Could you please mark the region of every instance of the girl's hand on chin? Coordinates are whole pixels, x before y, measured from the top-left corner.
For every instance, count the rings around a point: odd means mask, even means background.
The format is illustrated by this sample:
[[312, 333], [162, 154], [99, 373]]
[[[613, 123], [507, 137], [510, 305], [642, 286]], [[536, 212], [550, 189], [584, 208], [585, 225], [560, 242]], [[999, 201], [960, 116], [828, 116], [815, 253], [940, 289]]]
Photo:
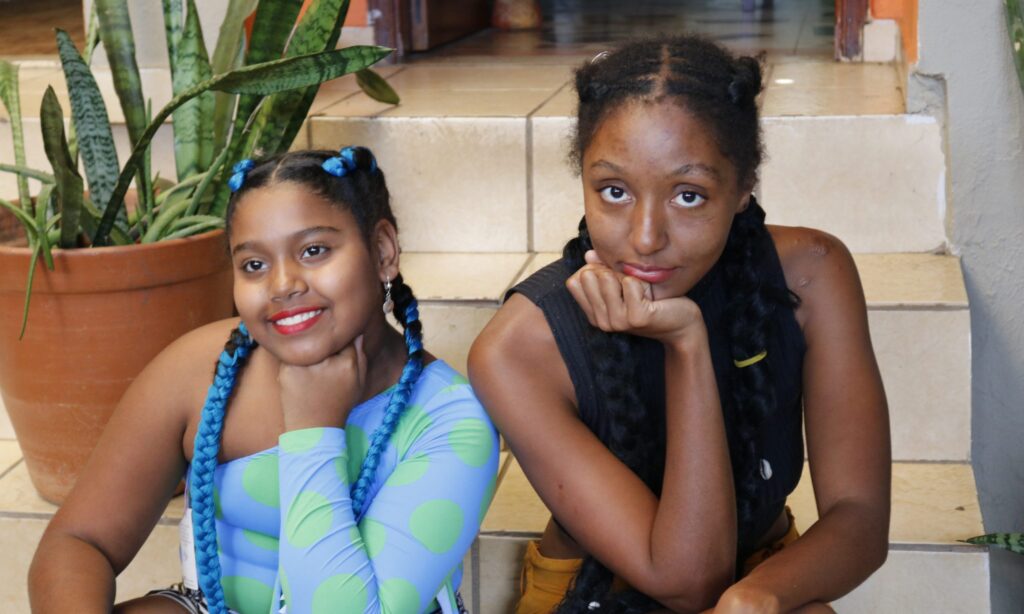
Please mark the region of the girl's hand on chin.
[[706, 334], [700, 308], [686, 296], [654, 300], [651, 284], [614, 270], [602, 262], [594, 250], [590, 250], [585, 254], [586, 264], [566, 281], [567, 288], [585, 313], [591, 325], [607, 332], [622, 332], [655, 339], [667, 343], [679, 341], [696, 332]]
[[361, 334], [351, 344], [320, 362], [309, 366], [288, 365], [283, 363], [279, 366], [278, 377], [283, 415], [286, 431], [318, 427], [343, 427], [350, 411], [363, 397], [366, 380], [367, 362], [363, 349], [363, 338]]

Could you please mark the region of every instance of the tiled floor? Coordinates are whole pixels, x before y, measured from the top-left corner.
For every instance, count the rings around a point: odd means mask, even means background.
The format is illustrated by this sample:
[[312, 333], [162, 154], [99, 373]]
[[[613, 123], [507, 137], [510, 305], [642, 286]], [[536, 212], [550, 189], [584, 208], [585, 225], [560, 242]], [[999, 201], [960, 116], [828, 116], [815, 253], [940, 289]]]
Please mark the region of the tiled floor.
[[0, 57], [56, 56], [54, 28], [60, 28], [67, 31], [77, 46], [81, 49], [85, 38], [82, 0], [0, 0]]
[[774, 2], [759, 0], [757, 10], [751, 13], [743, 12], [739, 0], [640, 0], [633, 2], [614, 0], [541, 0], [543, 23], [538, 30], [505, 32], [487, 30], [427, 53], [413, 55], [411, 59], [464, 61], [482, 57], [493, 58], [516, 57], [543, 62], [555, 57], [587, 57], [627, 39], [663, 32], [670, 33], [684, 32], [699, 33], [742, 53], [766, 52], [771, 56], [792, 55], [830, 57], [833, 51], [834, 7], [832, 0], [782, 0]]

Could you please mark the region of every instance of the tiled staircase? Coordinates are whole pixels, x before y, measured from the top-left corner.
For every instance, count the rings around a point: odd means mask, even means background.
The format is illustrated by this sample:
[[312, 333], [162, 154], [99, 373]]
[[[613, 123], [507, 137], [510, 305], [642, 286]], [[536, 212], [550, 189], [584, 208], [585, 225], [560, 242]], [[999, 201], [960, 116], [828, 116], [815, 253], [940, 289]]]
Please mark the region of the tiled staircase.
[[[769, 159], [762, 171], [759, 195], [772, 223], [814, 226], [836, 234], [854, 251], [867, 296], [872, 337], [888, 394], [893, 435], [893, 515], [889, 561], [868, 582], [834, 605], [839, 612], [984, 612], [989, 610], [988, 553], [956, 541], [983, 532], [970, 460], [970, 322], [966, 293], [957, 258], [946, 254], [945, 163], [941, 126], [932, 118], [906, 115], [897, 70], [887, 65], [853, 65], [788, 58], [772, 60], [761, 108]], [[404, 273], [421, 300], [427, 347], [462, 371], [471, 341], [495, 312], [506, 289], [554, 258], [582, 214], [580, 188], [565, 160], [572, 111], [571, 66], [581, 58], [540, 56], [486, 63], [448, 61], [382, 69], [404, 101], [393, 108], [367, 99], [348, 78], [324, 86], [297, 146], [333, 148], [355, 142], [373, 148], [388, 176], [401, 231]], [[466, 560], [464, 594], [471, 611], [488, 614], [508, 611], [516, 595], [519, 563], [526, 541], [537, 536], [549, 517], [513, 457], [505, 453], [498, 491], [480, 536]], [[27, 612], [22, 579], [35, 544], [53, 508], [33, 495], [14, 442], [0, 442], [0, 550], [10, 554], [0, 567], [10, 581], [0, 588], [0, 610]], [[120, 596], [132, 596], [176, 578], [176, 501], [132, 566], [119, 581]], [[54, 67], [23, 70], [23, 108], [33, 115], [47, 81], [61, 82]], [[802, 530], [817, 518], [809, 476], [805, 476], [791, 502]], [[154, 167], [171, 177], [170, 130], [156, 144]], [[30, 166], [45, 164], [36, 119], [28, 119]], [[0, 160], [10, 158], [10, 126], [0, 116]], [[170, 95], [166, 90], [147, 89], [157, 108]], [[10, 177], [0, 176], [0, 195], [15, 192]], [[154, 73], [153, 83], [167, 83], [166, 76]], [[124, 142], [122, 125], [114, 133]]]

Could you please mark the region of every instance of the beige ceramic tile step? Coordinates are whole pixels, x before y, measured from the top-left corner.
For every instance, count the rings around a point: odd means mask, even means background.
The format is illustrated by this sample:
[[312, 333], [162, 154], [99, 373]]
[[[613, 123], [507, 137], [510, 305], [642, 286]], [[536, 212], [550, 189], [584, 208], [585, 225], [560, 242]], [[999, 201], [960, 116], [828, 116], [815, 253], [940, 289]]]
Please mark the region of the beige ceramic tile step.
[[[797, 116], [763, 116], [762, 123], [766, 153], [757, 193], [771, 223], [820, 228], [838, 236], [855, 252], [927, 252], [945, 248], [945, 165], [941, 126], [934, 118], [910, 115], [803, 115]], [[582, 214], [582, 187], [567, 159], [567, 144], [572, 133], [572, 92], [565, 90], [530, 116], [531, 250], [554, 251], [574, 232]]]
[[[26, 586], [29, 564], [44, 530], [57, 508], [39, 498], [32, 486], [16, 441], [0, 441], [0, 550], [5, 554], [0, 561], [0, 573], [6, 580], [0, 588], [0, 611], [13, 614], [28, 614], [29, 610]], [[165, 587], [180, 580], [181, 571], [178, 556], [178, 522], [182, 516], [183, 500], [179, 497], [174, 499], [135, 559], [117, 580], [117, 592], [119, 600], [140, 596], [155, 588]]]
[[[957, 257], [925, 254], [854, 254], [865, 291], [873, 343], [888, 397], [895, 460], [966, 461], [970, 458], [971, 431], [970, 400], [970, 321], [966, 291]], [[540, 253], [534, 257], [523, 272], [522, 279], [557, 258], [556, 253]]]
[[[863, 585], [834, 604], [837, 610], [846, 613], [902, 612], [917, 613], [943, 612], [970, 614], [988, 611], [988, 555], [986, 550], [956, 542], [983, 532], [973, 475], [970, 465], [951, 463], [893, 463], [893, 501], [889, 558], [883, 567]], [[507, 612], [515, 599], [521, 555], [528, 539], [536, 539], [551, 516], [531, 487], [517, 462], [511, 458], [491, 508], [484, 522], [479, 542], [479, 575], [481, 581], [481, 613]], [[802, 532], [818, 518], [807, 470], [789, 502]]]

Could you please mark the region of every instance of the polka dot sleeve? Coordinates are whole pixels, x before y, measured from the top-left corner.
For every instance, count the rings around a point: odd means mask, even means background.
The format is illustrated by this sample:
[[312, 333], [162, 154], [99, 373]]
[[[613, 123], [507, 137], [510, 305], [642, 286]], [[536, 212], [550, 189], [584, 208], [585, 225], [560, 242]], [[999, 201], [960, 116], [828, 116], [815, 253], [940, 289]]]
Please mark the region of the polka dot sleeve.
[[324, 428], [287, 432], [280, 437], [279, 468], [281, 515], [279, 558], [279, 582], [289, 612], [391, 612], [398, 613], [423, 612], [436, 607], [434, 599], [445, 586], [451, 596], [461, 577], [460, 565], [474, 538], [493, 494], [498, 462], [498, 444], [495, 430], [465, 380], [448, 368], [425, 371], [385, 453], [370, 491], [366, 513], [357, 523], [351, 508], [350, 487], [366, 450], [359, 443], [375, 426], [373, 418], [352, 414], [346, 429]]

